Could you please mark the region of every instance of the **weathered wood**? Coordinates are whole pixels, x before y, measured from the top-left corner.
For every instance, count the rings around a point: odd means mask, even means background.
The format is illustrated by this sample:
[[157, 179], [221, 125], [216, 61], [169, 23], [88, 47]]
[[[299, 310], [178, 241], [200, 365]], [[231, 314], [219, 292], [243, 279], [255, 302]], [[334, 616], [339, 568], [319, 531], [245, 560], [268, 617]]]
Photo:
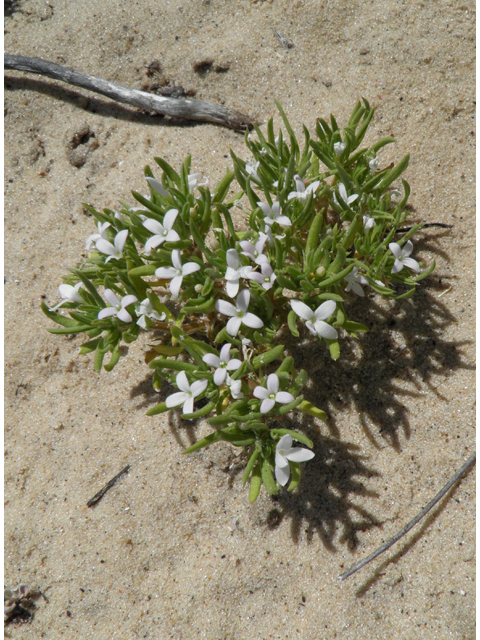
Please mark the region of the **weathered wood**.
[[129, 104], [175, 118], [215, 123], [240, 131], [251, 129], [256, 122], [249, 117], [239, 112], [217, 104], [196, 100], [165, 97], [143, 91], [128, 88], [113, 82], [107, 81], [39, 58], [4, 54], [4, 68], [42, 75], [104, 95], [118, 102]]

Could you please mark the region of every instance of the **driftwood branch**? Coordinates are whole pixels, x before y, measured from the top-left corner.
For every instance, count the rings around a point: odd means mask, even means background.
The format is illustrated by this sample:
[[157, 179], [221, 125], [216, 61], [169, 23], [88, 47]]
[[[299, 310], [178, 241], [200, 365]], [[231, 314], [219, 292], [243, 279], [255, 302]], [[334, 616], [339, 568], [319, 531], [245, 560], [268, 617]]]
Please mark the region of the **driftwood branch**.
[[167, 116], [188, 120], [194, 120], [219, 124], [240, 131], [244, 131], [252, 128], [256, 121], [239, 112], [217, 104], [196, 100], [163, 97], [143, 91], [128, 88], [113, 82], [108, 81], [38, 58], [4, 54], [4, 68], [28, 72], [42, 75], [104, 95], [118, 102], [129, 104]]

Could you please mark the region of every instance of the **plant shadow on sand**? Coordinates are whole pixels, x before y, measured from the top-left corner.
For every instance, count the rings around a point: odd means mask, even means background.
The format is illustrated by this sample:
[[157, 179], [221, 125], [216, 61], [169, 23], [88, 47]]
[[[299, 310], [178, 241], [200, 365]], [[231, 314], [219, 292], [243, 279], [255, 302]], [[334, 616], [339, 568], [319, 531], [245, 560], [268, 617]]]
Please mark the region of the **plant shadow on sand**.
[[[449, 287], [445, 277], [431, 276], [421, 283], [412, 298], [390, 301], [383, 300], [365, 289], [366, 297], [354, 300], [347, 309], [347, 316], [367, 326], [369, 331], [354, 338], [341, 339], [341, 356], [336, 362], [332, 360], [327, 348], [303, 328], [298, 339], [286, 332], [278, 340], [286, 345], [285, 353], [294, 357], [296, 369], [306, 368], [310, 378], [304, 391], [305, 398], [328, 413], [327, 423], [321, 426], [329, 430], [329, 436], [320, 434], [319, 423], [309, 416], [297, 411], [292, 417], [283, 417], [282, 426], [304, 432], [314, 443], [315, 459], [303, 468], [301, 485], [293, 495], [283, 490], [271, 499], [275, 504], [265, 519], [265, 526], [272, 529], [287, 517], [291, 520], [292, 539], [297, 542], [305, 535], [309, 543], [316, 532], [327, 549], [335, 551], [334, 540], [347, 544], [351, 550], [358, 544], [358, 533], [383, 524], [381, 520], [354, 502], [357, 497], [379, 497], [376, 493], [368, 489], [368, 479], [379, 475], [366, 461], [358, 446], [343, 441], [338, 419], [346, 409], [354, 410], [368, 439], [378, 448], [386, 444], [401, 452], [401, 437], [408, 439], [410, 434], [409, 412], [401, 400], [432, 393], [441, 401], [446, 399], [436, 390], [435, 377], [442, 381], [458, 369], [473, 369], [472, 365], [465, 362], [460, 349], [463, 343], [446, 341], [443, 333], [456, 319], [439, 296]], [[184, 421], [173, 415], [169, 421], [170, 429], [181, 446], [185, 447], [184, 438], [192, 445], [197, 439], [195, 435], [195, 421]], [[148, 389], [150, 377], [132, 391], [132, 397], [145, 396], [141, 406], [149, 407], [165, 399], [174, 389], [170, 387], [158, 394]], [[244, 469], [239, 464], [230, 470], [230, 487]], [[421, 248], [439, 253], [438, 246], [432, 246], [425, 239]]]

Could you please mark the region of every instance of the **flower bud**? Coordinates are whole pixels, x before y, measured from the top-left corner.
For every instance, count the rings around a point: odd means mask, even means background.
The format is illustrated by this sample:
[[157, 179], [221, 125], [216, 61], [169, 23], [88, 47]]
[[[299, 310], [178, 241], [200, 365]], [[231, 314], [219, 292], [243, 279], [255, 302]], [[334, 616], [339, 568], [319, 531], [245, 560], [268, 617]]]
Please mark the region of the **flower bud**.
[[319, 266], [316, 270], [315, 275], [317, 279], [318, 279], [322, 278], [325, 274], [326, 273], [326, 269], [322, 266]]

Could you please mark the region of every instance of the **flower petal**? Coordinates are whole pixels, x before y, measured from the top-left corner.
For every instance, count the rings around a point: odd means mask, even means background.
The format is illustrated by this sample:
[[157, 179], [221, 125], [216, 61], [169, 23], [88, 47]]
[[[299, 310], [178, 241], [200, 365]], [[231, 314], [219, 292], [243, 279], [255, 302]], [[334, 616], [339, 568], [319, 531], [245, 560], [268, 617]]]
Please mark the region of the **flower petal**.
[[[242, 310], [240, 311], [246, 312], [248, 308], [250, 299], [250, 292], [248, 289], [244, 289], [238, 294], [237, 299], [237, 309]], [[263, 322], [262, 325], [263, 327]]]
[[390, 243], [389, 246], [390, 251], [392, 252], [395, 257], [395, 258], [399, 258], [399, 257], [401, 253], [401, 247], [396, 243]]
[[177, 274], [171, 281], [169, 287], [173, 297], [178, 298], [183, 279], [183, 276], [178, 276]]
[[95, 245], [97, 250], [104, 254], [112, 256], [117, 253], [116, 252], [116, 248], [108, 241], [102, 238], [100, 238], [96, 241]]
[[287, 459], [293, 462], [301, 462], [306, 461], [311, 459], [316, 455], [311, 451], [304, 448], [299, 447], [297, 448], [292, 448], [285, 452], [284, 454]]
[[118, 319], [126, 323], [132, 322], [132, 318], [131, 316], [125, 308], [122, 308], [117, 314]]
[[171, 230], [178, 214], [180, 212], [176, 209], [171, 209], [166, 212], [166, 213], [163, 220], [163, 225], [166, 229]]
[[146, 228], [153, 233], [153, 234], [158, 235], [163, 233], [164, 229], [163, 225], [161, 223], [154, 219], [149, 218], [145, 220], [144, 220], [142, 224]]
[[202, 358], [203, 361], [210, 366], [217, 368], [220, 366], [220, 358], [217, 356], [213, 354], [207, 353]]
[[104, 296], [109, 304], [114, 307], [122, 306], [119, 299], [115, 293], [110, 289], [106, 289], [104, 292]]
[[262, 403], [260, 407], [260, 412], [263, 414], [267, 413], [273, 409], [275, 405], [275, 401], [273, 399], [267, 398], [262, 401]]
[[232, 269], [237, 270], [240, 265], [240, 260], [237, 251], [234, 249], [229, 249], [226, 253], [226, 258], [228, 267]]
[[291, 393], [283, 391], [281, 391], [276, 394], [276, 399], [275, 397], [276, 402], [283, 404], [286, 404], [294, 401], [294, 397]]
[[109, 307], [102, 309], [98, 314], [97, 319], [103, 319], [107, 317], [114, 316], [116, 316], [117, 312], [117, 310], [113, 307]]
[[198, 263], [194, 262], [190, 262], [182, 266], [182, 272], [183, 276], [186, 276], [197, 271], [201, 269], [200, 265]]
[[298, 300], [291, 300], [290, 303], [292, 308], [297, 316], [301, 317], [302, 319], [307, 320], [311, 319], [314, 315], [314, 313], [307, 305], [302, 302]]
[[154, 178], [150, 177], [146, 177], [146, 179], [150, 186], [158, 193], [164, 198], [168, 198], [169, 195], [161, 183], [161, 182]]
[[327, 339], [333, 340], [338, 338], [338, 333], [335, 328], [328, 324], [320, 320], [316, 322], [315, 321], [314, 325], [317, 335]]
[[190, 387], [187, 376], [185, 371], [181, 371], [176, 377], [176, 384], [179, 389], [184, 392], [190, 392]]
[[233, 337], [235, 337], [237, 334], [240, 328], [241, 324], [241, 319], [238, 317], [232, 317], [227, 323], [226, 327], [227, 333]]
[[119, 253], [122, 253], [128, 236], [128, 230], [122, 230], [115, 236], [114, 243], [115, 247]]
[[138, 302], [138, 300], [136, 296], [131, 294], [126, 296], [122, 297], [121, 306], [124, 307], [124, 308], [133, 303]]
[[274, 373], [268, 375], [267, 382], [267, 388], [270, 394], [271, 393], [277, 393], [279, 388], [279, 380], [278, 376]]
[[236, 317], [239, 310], [235, 306], [228, 302], [223, 300], [216, 300], [215, 307], [218, 312], [224, 315]]
[[193, 412], [194, 408], [194, 398], [190, 395], [189, 395], [182, 407], [182, 414], [189, 414]]
[[168, 408], [176, 407], [182, 405], [186, 401], [188, 397], [187, 393], [183, 392], [177, 392], [167, 397], [165, 403]]
[[285, 486], [289, 480], [290, 474], [290, 468], [287, 461], [287, 466], [279, 466], [277, 463], [275, 466], [275, 477], [277, 481], [281, 486]]
[[262, 320], [255, 315], [251, 313], [246, 313], [241, 319], [245, 325], [251, 328], [260, 328], [264, 326], [264, 324]]
[[420, 266], [419, 263], [415, 260], [411, 258], [407, 257], [406, 256], [403, 260], [403, 264], [407, 267], [417, 272], [421, 271], [420, 270]]
[[269, 394], [268, 390], [265, 387], [261, 386], [257, 386], [253, 391], [253, 396], [259, 399], [263, 400], [267, 398]]
[[173, 250], [171, 256], [173, 266], [178, 270], [182, 270], [181, 258], [181, 254], [180, 250]]
[[157, 278], [162, 279], [170, 279], [174, 278], [177, 274], [177, 270], [175, 268], [171, 267], [160, 267], [156, 269], [155, 274]]
[[200, 380], [198, 380], [194, 381], [190, 388], [192, 395], [194, 398], [198, 396], [202, 393], [204, 392], [208, 385], [208, 380], [204, 379]]
[[314, 313], [315, 317], [315, 322], [319, 320], [324, 320], [330, 317], [334, 312], [336, 308], [336, 302], [332, 300], [328, 300], [323, 303], [316, 309]]
[[214, 379], [213, 377], [214, 382], [217, 386], [221, 386], [224, 382], [227, 375], [227, 371], [226, 368], [224, 368], [218, 367], [220, 368], [217, 368], [214, 374]]
[[277, 454], [278, 452], [283, 450], [284, 451], [291, 448], [293, 443], [293, 439], [291, 435], [287, 434], [280, 439], [276, 446], [276, 450]]

